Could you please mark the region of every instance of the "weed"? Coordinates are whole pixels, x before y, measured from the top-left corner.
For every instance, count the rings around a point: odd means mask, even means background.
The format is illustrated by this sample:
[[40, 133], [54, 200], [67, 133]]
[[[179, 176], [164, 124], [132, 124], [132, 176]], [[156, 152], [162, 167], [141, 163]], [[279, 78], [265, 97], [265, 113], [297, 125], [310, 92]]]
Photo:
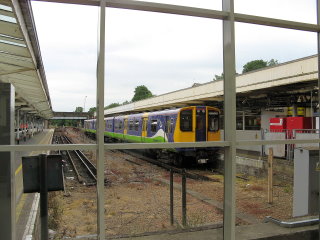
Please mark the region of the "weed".
[[285, 193], [292, 193], [293, 190], [291, 185], [286, 185], [283, 190]]
[[190, 227], [194, 227], [202, 225], [207, 221], [205, 214], [202, 213], [204, 212], [197, 212], [189, 214], [188, 219], [188, 226]]
[[54, 192], [50, 192], [52, 193], [49, 193], [48, 204], [48, 212], [49, 216], [48, 221], [48, 225], [49, 229], [57, 230], [59, 227], [62, 221], [63, 211], [62, 205], [58, 197], [58, 194]]

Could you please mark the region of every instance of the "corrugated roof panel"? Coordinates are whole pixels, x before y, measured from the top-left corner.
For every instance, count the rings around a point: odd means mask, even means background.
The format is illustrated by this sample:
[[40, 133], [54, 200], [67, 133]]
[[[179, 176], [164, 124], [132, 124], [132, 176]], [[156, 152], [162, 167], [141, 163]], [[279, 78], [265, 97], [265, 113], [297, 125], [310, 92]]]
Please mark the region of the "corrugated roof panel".
[[11, 0], [0, 0], [0, 81], [11, 83], [15, 86], [16, 94], [17, 97], [20, 101], [16, 104], [23, 107], [24, 110], [36, 111], [38, 115], [46, 118], [50, 118], [53, 116], [50, 99], [48, 92], [47, 85], [43, 68], [42, 63], [38, 40], [36, 36], [34, 23], [30, 2], [27, 0]]

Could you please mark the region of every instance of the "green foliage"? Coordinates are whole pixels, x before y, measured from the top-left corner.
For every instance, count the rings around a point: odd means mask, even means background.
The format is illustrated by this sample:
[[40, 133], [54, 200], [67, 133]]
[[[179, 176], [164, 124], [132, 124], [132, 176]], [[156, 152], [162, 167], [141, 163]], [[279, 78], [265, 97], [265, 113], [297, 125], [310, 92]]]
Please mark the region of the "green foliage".
[[149, 98], [153, 96], [151, 92], [146, 86], [142, 85], [135, 87], [134, 95], [132, 99], [132, 102], [134, 102], [145, 99]]
[[274, 66], [278, 64], [279, 64], [278, 60], [272, 59], [270, 61], [266, 61], [259, 59], [261, 60], [254, 60], [247, 63], [243, 66], [243, 70], [242, 73], [250, 72], [251, 71], [262, 68], [269, 66]]
[[278, 60], [272, 59], [269, 61], [268, 61], [267, 65], [270, 66], [274, 66], [279, 64]]
[[244, 73], [252, 71], [258, 69], [263, 68], [267, 66], [267, 62], [263, 60], [254, 60], [252, 61], [251, 61], [247, 63], [243, 66], [243, 70], [242, 73]]
[[127, 101], [125, 101], [121, 104], [124, 105], [131, 103], [132, 102], [130, 102], [126, 100]]
[[116, 103], [112, 103], [104, 107], [104, 109], [108, 109], [120, 106], [122, 104]]
[[224, 79], [224, 73], [221, 73], [221, 75], [216, 75], [214, 76], [213, 81], [222, 80]]
[[75, 112], [83, 112], [83, 107], [76, 107]]
[[93, 116], [94, 112], [96, 111], [96, 107], [91, 107], [88, 111], [89, 114]]

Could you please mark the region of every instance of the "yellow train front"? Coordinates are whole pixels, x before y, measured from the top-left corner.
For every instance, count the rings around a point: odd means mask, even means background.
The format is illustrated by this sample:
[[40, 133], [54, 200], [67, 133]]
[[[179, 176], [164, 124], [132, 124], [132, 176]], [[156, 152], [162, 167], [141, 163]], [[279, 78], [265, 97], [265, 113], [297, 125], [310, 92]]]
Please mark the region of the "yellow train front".
[[[178, 114], [173, 138], [173, 142], [190, 142], [213, 141], [220, 141], [221, 137], [220, 131], [219, 120], [220, 110], [214, 107], [204, 106], [192, 106], [190, 107], [185, 107], [180, 109]], [[197, 164], [202, 163], [207, 163], [211, 164], [216, 162], [216, 158], [218, 157], [218, 148], [210, 147], [204, 148], [186, 148], [176, 149], [176, 155], [174, 158], [174, 165], [180, 166], [187, 162], [189, 163], [192, 162]]]
[[[218, 108], [206, 106], [192, 106], [167, 110], [126, 115], [122, 115], [115, 117], [109, 117], [105, 119], [105, 138], [108, 142], [112, 141], [121, 142], [140, 142], [145, 143], [168, 142], [190, 142], [213, 141], [220, 141], [220, 135], [219, 118], [220, 112]], [[147, 150], [147, 152], [166, 162], [173, 163], [179, 167], [185, 163], [213, 163], [217, 157], [218, 148], [175, 148], [155, 150], [153, 149]], [[96, 119], [84, 121], [87, 134], [95, 136], [96, 130]]]

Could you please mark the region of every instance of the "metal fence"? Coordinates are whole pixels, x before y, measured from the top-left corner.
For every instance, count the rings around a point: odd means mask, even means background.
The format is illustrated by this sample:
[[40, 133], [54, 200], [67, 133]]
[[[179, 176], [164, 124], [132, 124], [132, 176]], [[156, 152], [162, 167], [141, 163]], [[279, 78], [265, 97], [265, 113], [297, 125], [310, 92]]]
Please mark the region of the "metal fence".
[[[320, 129], [286, 129], [284, 130], [265, 130], [263, 135], [262, 140], [294, 140], [319, 139]], [[296, 148], [317, 147], [320, 145], [317, 143], [298, 143], [296, 144], [280, 144], [270, 145], [266, 145], [265, 144], [263, 154], [268, 156], [268, 151], [272, 146], [274, 156], [288, 159], [289, 160], [293, 160], [294, 156], [294, 149]]]

